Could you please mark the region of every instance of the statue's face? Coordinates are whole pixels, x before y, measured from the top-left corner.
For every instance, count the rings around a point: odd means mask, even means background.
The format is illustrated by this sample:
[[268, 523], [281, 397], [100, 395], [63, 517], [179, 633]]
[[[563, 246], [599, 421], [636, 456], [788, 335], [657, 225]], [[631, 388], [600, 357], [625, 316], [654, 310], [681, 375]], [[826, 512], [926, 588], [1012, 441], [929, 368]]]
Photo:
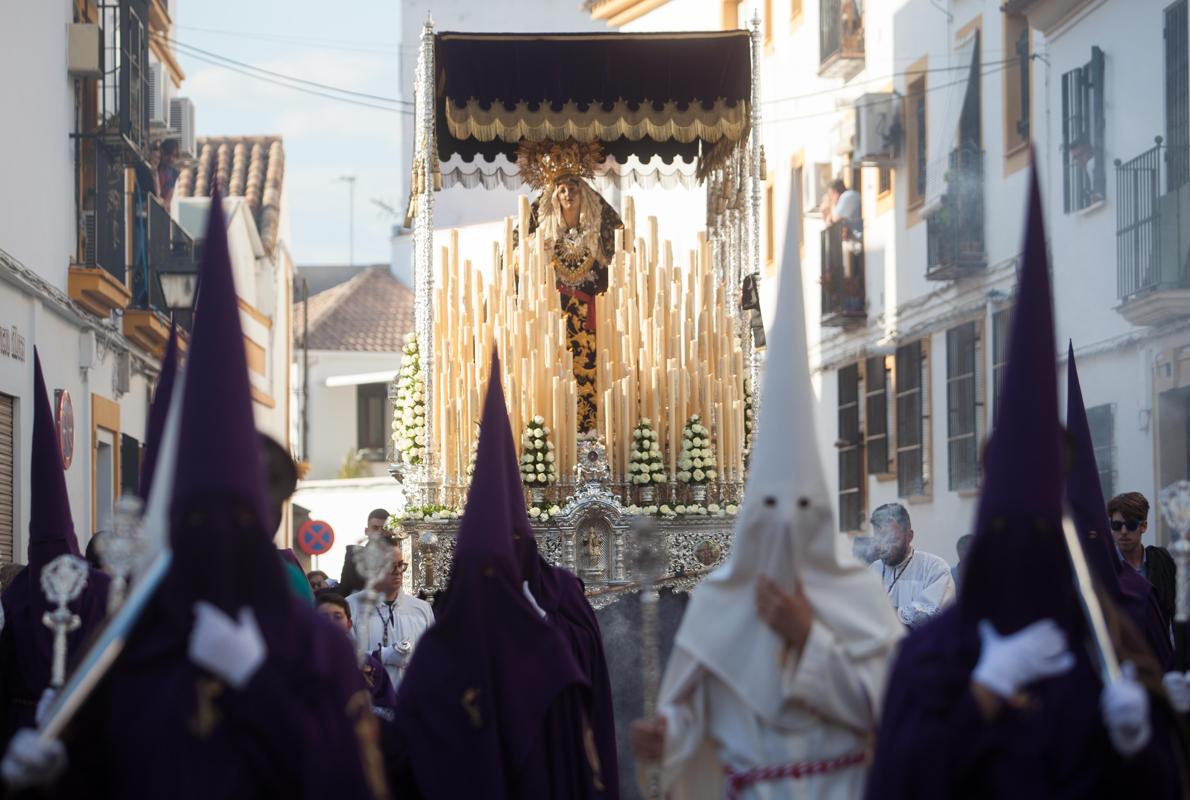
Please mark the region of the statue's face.
[[570, 180], [562, 180], [556, 184], [555, 192], [561, 207], [565, 211], [578, 210], [581, 206], [581, 196], [577, 182]]

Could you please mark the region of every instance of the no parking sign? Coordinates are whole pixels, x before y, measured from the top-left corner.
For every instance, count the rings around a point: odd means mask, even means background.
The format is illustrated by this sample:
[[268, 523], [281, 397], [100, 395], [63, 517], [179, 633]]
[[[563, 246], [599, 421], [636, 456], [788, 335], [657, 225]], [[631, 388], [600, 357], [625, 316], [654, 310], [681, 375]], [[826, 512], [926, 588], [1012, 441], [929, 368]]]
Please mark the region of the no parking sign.
[[334, 542], [334, 533], [332, 528], [327, 522], [318, 520], [308, 520], [298, 530], [297, 545], [302, 552], [311, 556], [324, 554], [330, 550]]

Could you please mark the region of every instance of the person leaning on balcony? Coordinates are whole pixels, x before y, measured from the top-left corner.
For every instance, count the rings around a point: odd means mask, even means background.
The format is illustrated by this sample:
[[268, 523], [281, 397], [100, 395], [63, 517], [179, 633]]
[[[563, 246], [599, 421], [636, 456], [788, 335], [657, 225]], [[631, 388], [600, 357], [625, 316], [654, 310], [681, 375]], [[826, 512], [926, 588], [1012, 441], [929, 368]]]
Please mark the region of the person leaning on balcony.
[[1176, 574], [1173, 559], [1164, 548], [1155, 545], [1145, 546], [1141, 540], [1147, 529], [1147, 519], [1150, 507], [1148, 500], [1140, 492], [1128, 492], [1117, 495], [1110, 500], [1107, 507], [1112, 533], [1120, 558], [1124, 563], [1144, 576], [1153, 585], [1158, 603], [1166, 624], [1171, 623], [1175, 612], [1176, 594], [1175, 586]]
[[845, 183], [840, 179], [834, 179], [828, 187], [822, 209], [824, 224], [831, 225], [838, 222], [845, 222], [850, 231], [859, 231], [861, 227], [861, 199], [859, 193], [846, 187]]

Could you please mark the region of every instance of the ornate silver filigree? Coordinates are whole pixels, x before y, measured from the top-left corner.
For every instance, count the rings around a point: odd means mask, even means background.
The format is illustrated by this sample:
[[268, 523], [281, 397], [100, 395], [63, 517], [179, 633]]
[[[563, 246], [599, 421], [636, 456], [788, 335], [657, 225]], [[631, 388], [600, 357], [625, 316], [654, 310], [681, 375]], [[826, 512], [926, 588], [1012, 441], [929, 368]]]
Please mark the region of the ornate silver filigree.
[[69, 553], [58, 556], [41, 570], [41, 588], [50, 604], [58, 606], [55, 610], [46, 612], [41, 621], [52, 631], [54, 636], [51, 687], [59, 688], [64, 684], [67, 649], [67, 635], [78, 628], [81, 623], [80, 618], [69, 610], [68, 605], [80, 595], [87, 584], [89, 569], [87, 562]]
[[[367, 544], [355, 552], [353, 559], [354, 565], [365, 581], [365, 586], [361, 594], [359, 617], [362, 621], [368, 619], [379, 603], [379, 593], [376, 588], [380, 582], [393, 567], [393, 557], [394, 545], [382, 534], [369, 535]], [[362, 664], [366, 654], [368, 642], [363, 628], [356, 639], [356, 651], [357, 661]]]
[[114, 518], [113, 529], [100, 537], [95, 544], [100, 559], [112, 579], [108, 597], [108, 613], [113, 614], [123, 602], [126, 594], [129, 578], [144, 557], [148, 548], [144, 535], [143, 520], [144, 505], [140, 498], [130, 494], [123, 494], [117, 502]]

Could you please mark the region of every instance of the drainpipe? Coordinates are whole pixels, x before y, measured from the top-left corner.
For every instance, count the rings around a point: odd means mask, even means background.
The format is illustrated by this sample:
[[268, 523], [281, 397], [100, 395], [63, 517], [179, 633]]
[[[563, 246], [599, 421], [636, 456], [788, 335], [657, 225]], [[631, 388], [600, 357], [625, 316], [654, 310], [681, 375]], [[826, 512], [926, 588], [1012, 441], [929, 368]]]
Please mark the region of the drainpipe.
[[302, 460], [309, 463], [309, 415], [308, 411], [309, 395], [309, 357], [308, 334], [309, 320], [308, 303], [309, 295], [307, 278], [302, 277], [303, 326], [302, 340], [303, 360], [302, 383], [301, 435], [302, 453]]

